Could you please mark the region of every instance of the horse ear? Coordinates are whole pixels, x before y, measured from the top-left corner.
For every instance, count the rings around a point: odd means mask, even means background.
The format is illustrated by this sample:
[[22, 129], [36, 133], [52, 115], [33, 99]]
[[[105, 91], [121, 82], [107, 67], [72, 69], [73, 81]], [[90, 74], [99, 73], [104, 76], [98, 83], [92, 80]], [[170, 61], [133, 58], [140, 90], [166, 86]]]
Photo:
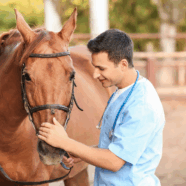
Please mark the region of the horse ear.
[[62, 29], [58, 34], [60, 37], [68, 43], [69, 43], [72, 37], [72, 35], [76, 27], [77, 13], [77, 9], [76, 7], [70, 17], [64, 25]]
[[18, 9], [14, 9], [15, 11], [16, 16], [17, 28], [21, 34], [25, 42], [28, 43], [32, 41], [36, 35], [36, 34], [30, 27], [26, 22], [23, 17], [21, 13], [18, 11], [16, 10]]
[[9, 32], [5, 32], [7, 33], [2, 33], [4, 34], [0, 35], [0, 45], [1, 45], [5, 42], [6, 38], [7, 40], [10, 34]]
[[9, 37], [10, 33], [8, 32], [6, 32], [1, 35], [0, 36], [0, 40], [3, 41], [7, 39]]

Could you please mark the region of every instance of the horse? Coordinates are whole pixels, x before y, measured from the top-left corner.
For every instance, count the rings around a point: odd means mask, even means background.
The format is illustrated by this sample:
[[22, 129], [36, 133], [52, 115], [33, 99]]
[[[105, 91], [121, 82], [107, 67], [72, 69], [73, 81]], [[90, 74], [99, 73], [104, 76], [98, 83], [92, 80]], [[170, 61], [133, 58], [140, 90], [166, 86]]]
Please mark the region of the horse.
[[[91, 55], [88, 51], [85, 46], [78, 46], [69, 48], [69, 43], [76, 27], [77, 12], [76, 8], [59, 33], [49, 32], [43, 29], [32, 30], [19, 12], [15, 9], [17, 29], [0, 35], [0, 122], [0, 165], [9, 177], [13, 180], [31, 182], [53, 179], [67, 173], [67, 171], [59, 165], [65, 153], [63, 150], [51, 146], [43, 141], [38, 139], [36, 134], [42, 122], [52, 122], [54, 116], [63, 126], [67, 124], [67, 117], [69, 120], [66, 131], [70, 137], [87, 145], [94, 145], [98, 143], [99, 136], [99, 132], [96, 128], [110, 95], [114, 90], [110, 88], [106, 89], [102, 87], [101, 83], [93, 78], [93, 74], [94, 68], [91, 64]], [[70, 173], [64, 180], [65, 186], [74, 186], [79, 185], [84, 186], [88, 186], [87, 163], [82, 161], [75, 164]], [[0, 185], [12, 186], [16, 185], [0, 174]], [[74, 95], [79, 105], [83, 108], [83, 112], [71, 104], [74, 100]], [[33, 108], [41, 108], [30, 115], [28, 111]], [[41, 109], [42, 105], [48, 105], [47, 108]], [[70, 108], [71, 112], [70, 118], [68, 117]], [[45, 57], [40, 58], [37, 54]], [[49, 54], [50, 58], [45, 58]], [[70, 48], [70, 56], [68, 51]], [[46, 182], [45, 186], [49, 186]], [[77, 88], [74, 88], [76, 83]], [[26, 98], [27, 104], [25, 102]]]

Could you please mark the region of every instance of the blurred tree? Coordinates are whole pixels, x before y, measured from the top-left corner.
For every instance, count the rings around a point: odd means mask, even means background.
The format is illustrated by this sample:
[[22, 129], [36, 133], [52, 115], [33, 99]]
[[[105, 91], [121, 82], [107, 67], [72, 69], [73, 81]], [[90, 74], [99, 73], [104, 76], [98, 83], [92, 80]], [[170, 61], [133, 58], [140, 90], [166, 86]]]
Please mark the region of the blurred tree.
[[89, 22], [89, 0], [61, 0], [61, 15], [63, 22], [63, 24], [69, 17], [73, 11], [75, 7], [77, 7], [78, 13], [77, 23], [77, 27], [75, 31], [75, 33], [90, 33]]
[[60, 14], [61, 16], [61, 11], [60, 0], [44, 0], [44, 5], [45, 21], [45, 26], [48, 31], [59, 32], [62, 28], [61, 19]]
[[[161, 22], [160, 29], [161, 38], [160, 41], [162, 51], [165, 52], [171, 53], [176, 51], [176, 41], [175, 37], [177, 33], [177, 27], [179, 23], [185, 16], [186, 10], [185, 8], [186, 0], [152, 0], [157, 6]], [[158, 71], [158, 73], [157, 77], [159, 78], [158, 81], [164, 86], [168, 85], [172, 85], [176, 82], [174, 77], [178, 75], [176, 70], [164, 67]], [[171, 59], [163, 59], [161, 63], [163, 63], [167, 61], [167, 60], [171, 61], [173, 59], [169, 58]]]
[[161, 36], [161, 42], [160, 40], [162, 50], [165, 52], [172, 52], [176, 51], [176, 41], [174, 37], [176, 36], [177, 32], [177, 27], [181, 20], [182, 20], [185, 18], [186, 10], [185, 6], [186, 4], [186, 0], [152, 0], [157, 6], [158, 8], [159, 16], [161, 20], [160, 32]]
[[[113, 28], [117, 28], [124, 31], [128, 33], [158, 33], [159, 29], [160, 22], [157, 9], [157, 6], [152, 3], [151, 0], [110, 0], [109, 7], [109, 13], [110, 27]], [[146, 49], [146, 45], [149, 41], [149, 39], [145, 39], [141, 40], [135, 40], [134, 43], [134, 47], [136, 51], [145, 51]], [[157, 40], [153, 40], [153, 44], [154, 44], [156, 50], [160, 49], [159, 48], [159, 43]]]

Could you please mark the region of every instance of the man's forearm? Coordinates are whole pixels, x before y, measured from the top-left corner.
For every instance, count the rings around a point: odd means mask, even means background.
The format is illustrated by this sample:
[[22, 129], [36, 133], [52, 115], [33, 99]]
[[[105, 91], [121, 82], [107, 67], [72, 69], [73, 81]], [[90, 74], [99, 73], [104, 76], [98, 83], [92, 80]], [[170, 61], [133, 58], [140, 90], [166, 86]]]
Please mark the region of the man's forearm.
[[97, 148], [98, 148], [98, 145], [93, 145], [90, 147]]
[[88, 163], [93, 165], [96, 166], [113, 171], [115, 172], [121, 168], [125, 162], [109, 150], [107, 149], [103, 149], [91, 147], [85, 145], [72, 139], [69, 139], [66, 145], [66, 146], [65, 150], [77, 156]]

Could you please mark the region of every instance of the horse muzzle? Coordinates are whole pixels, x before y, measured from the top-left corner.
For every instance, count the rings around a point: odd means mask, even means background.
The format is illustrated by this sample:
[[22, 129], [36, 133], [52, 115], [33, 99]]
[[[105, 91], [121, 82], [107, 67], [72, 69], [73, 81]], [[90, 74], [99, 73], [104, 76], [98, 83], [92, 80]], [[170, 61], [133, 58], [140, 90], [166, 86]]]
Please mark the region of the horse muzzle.
[[62, 149], [56, 148], [46, 143], [46, 142], [39, 139], [38, 140], [37, 148], [39, 155], [40, 159], [44, 164], [49, 165], [53, 165], [60, 164], [66, 151], [65, 151]]

